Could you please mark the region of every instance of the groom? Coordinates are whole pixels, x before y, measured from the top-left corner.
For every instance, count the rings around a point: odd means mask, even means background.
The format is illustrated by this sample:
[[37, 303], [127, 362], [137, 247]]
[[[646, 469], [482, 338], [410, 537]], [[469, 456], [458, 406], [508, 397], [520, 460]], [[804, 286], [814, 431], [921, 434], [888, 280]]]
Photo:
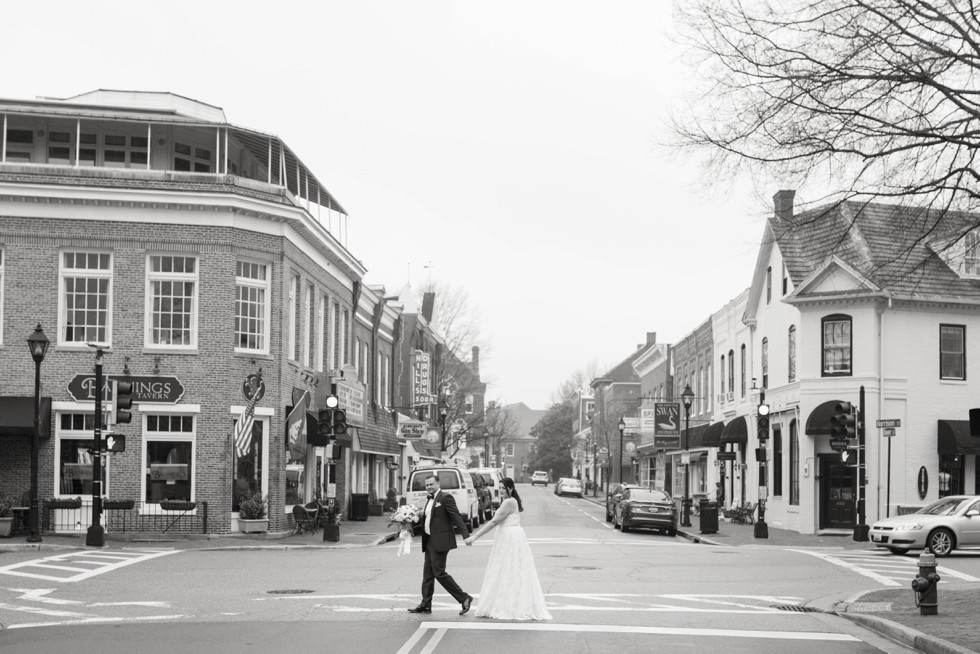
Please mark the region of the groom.
[[422, 602], [416, 607], [407, 610], [411, 613], [428, 614], [432, 612], [431, 604], [436, 579], [462, 606], [460, 615], [464, 615], [469, 611], [473, 598], [462, 590], [452, 577], [446, 571], [446, 563], [449, 550], [456, 548], [456, 537], [453, 529], [454, 525], [458, 526], [464, 538], [470, 537], [469, 530], [458, 511], [453, 494], [441, 492], [437, 476], [433, 475], [425, 479], [425, 486], [429, 497], [423, 511], [422, 518], [423, 529], [422, 538], [422, 549], [424, 553], [424, 561], [422, 585]]

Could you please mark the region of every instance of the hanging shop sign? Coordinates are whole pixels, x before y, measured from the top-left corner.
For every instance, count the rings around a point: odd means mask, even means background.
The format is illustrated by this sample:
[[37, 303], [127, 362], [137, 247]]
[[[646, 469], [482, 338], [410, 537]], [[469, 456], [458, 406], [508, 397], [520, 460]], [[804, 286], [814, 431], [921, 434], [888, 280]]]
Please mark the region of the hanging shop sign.
[[341, 378], [334, 378], [334, 382], [336, 389], [336, 394], [339, 402], [339, 406], [345, 410], [347, 415], [347, 423], [357, 426], [365, 426], [365, 397], [364, 386], [358, 382], [354, 382]]
[[413, 357], [413, 372], [414, 406], [427, 405], [432, 403], [432, 396], [429, 391], [431, 387], [430, 374], [431, 376], [431, 358], [430, 354], [421, 350], [415, 350]]
[[680, 403], [656, 403], [654, 409], [655, 413], [654, 424], [654, 448], [659, 449], [676, 449], [680, 447]]
[[[132, 396], [135, 403], [146, 402], [170, 404], [175, 404], [180, 401], [185, 391], [183, 385], [177, 377], [111, 375], [105, 377], [103, 387], [103, 399], [107, 401], [112, 398], [112, 381], [127, 381], [133, 383]], [[95, 375], [84, 374], [75, 376], [69, 383], [67, 388], [69, 395], [77, 402], [94, 401], [95, 397]]]

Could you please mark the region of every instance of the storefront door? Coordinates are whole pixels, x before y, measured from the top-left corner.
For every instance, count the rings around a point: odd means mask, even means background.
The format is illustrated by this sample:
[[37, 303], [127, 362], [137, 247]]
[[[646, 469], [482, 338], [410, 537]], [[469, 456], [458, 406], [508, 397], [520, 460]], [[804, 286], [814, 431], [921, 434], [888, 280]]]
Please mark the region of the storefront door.
[[820, 528], [827, 529], [853, 529], [856, 523], [856, 469], [841, 463], [839, 454], [820, 455]]

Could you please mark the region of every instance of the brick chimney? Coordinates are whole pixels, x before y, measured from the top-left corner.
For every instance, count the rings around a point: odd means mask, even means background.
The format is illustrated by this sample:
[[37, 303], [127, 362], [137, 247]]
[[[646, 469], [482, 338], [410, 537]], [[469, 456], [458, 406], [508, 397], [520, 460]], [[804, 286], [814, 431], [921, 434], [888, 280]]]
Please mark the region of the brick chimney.
[[473, 346], [471, 352], [471, 368], [476, 379], [480, 380], [480, 348], [477, 346]]
[[794, 206], [795, 190], [780, 190], [773, 196], [775, 217], [780, 221], [786, 223], [791, 223], [794, 216]]

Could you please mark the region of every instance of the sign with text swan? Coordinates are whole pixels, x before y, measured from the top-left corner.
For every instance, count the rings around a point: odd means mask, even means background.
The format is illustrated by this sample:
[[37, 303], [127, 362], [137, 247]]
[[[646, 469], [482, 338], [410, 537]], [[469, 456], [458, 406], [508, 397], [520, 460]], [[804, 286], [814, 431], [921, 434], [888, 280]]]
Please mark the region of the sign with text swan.
[[656, 449], [676, 449], [680, 447], [680, 407], [679, 403], [655, 403], [654, 410], [654, 444]]

